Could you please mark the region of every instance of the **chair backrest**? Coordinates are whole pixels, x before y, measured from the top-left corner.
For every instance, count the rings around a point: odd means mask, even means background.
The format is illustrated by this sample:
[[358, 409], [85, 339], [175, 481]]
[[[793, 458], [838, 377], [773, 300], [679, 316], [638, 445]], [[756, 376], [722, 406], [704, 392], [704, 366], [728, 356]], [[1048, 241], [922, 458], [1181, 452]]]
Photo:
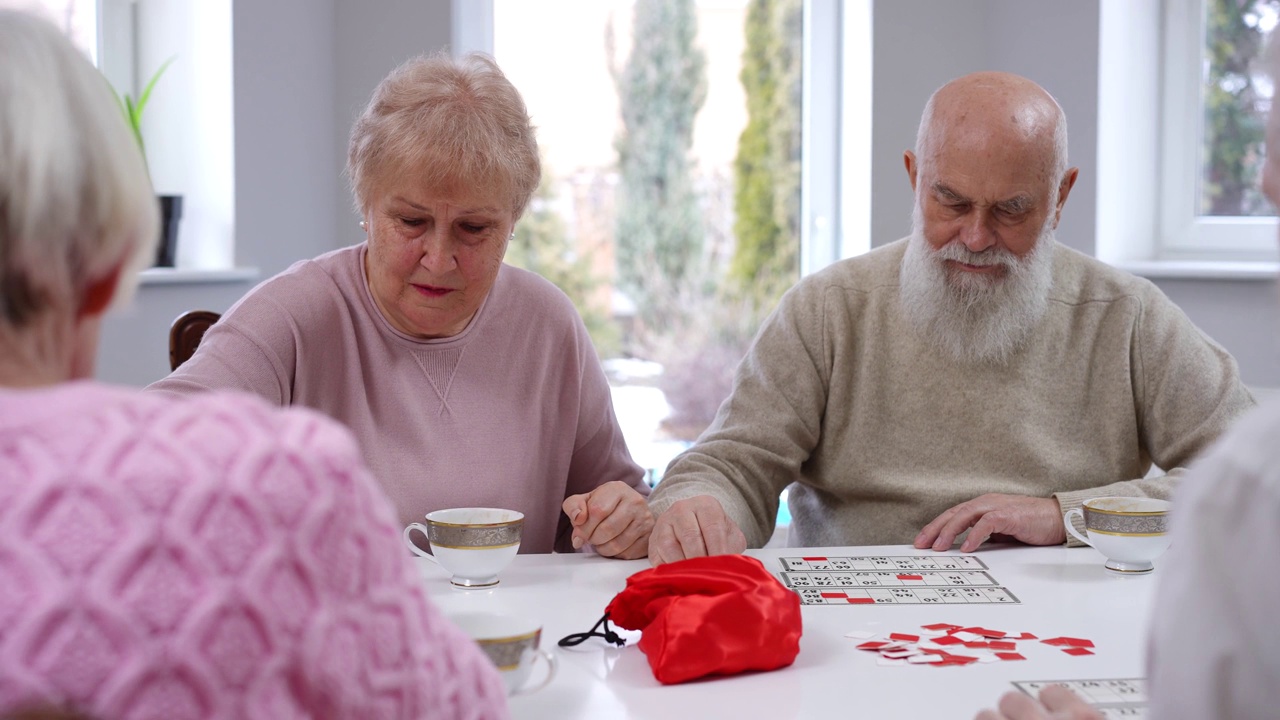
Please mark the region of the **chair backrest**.
[[182, 314], [175, 319], [171, 326], [169, 336], [169, 349], [171, 370], [175, 370], [194, 354], [207, 329], [219, 320], [220, 314], [215, 312], [200, 310], [193, 310]]

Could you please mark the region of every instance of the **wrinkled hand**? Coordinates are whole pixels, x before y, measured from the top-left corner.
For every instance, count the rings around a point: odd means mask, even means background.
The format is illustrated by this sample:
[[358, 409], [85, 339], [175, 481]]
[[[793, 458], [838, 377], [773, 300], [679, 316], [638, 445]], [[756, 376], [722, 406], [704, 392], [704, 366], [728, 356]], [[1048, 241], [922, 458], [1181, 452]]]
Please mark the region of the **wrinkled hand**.
[[654, 518], [648, 507], [646, 499], [632, 487], [620, 481], [611, 481], [600, 486], [588, 493], [573, 495], [564, 500], [562, 508], [573, 526], [572, 542], [575, 549], [590, 543], [599, 555], [626, 559], [642, 558], [647, 554], [650, 534], [654, 526]]
[[946, 510], [923, 529], [914, 541], [914, 547], [921, 549], [930, 548], [938, 551], [950, 549], [957, 536], [967, 529], [972, 528], [959, 550], [970, 553], [994, 534], [1001, 534], [1031, 545], [1049, 545], [1063, 543], [1066, 537], [1060, 506], [1055, 498], [1040, 498], [992, 493], [984, 495]]
[[984, 710], [977, 715], [975, 720], [1103, 720], [1103, 716], [1069, 690], [1060, 685], [1052, 685], [1041, 691], [1038, 701], [1021, 692], [1009, 692], [1000, 699], [998, 710]]
[[649, 558], [652, 566], [689, 558], [725, 554], [738, 554], [746, 551], [746, 539], [741, 530], [733, 520], [728, 517], [719, 501], [710, 495], [700, 495], [675, 502], [658, 517], [649, 544]]

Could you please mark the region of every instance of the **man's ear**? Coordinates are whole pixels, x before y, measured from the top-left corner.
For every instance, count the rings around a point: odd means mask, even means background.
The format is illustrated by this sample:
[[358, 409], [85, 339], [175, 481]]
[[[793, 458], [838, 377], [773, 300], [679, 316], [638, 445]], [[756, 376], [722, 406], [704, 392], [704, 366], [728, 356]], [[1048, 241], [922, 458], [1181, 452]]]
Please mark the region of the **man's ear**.
[[106, 312], [116, 294], [123, 271], [123, 263], [120, 263], [103, 275], [89, 283], [82, 296], [76, 319], [94, 316], [101, 316]]
[[909, 150], [904, 151], [904, 163], [910, 182], [913, 191], [916, 191], [918, 165], [914, 153]]
[[1065, 174], [1059, 186], [1057, 199], [1055, 210], [1055, 217], [1053, 227], [1056, 229], [1060, 219], [1062, 210], [1066, 202], [1070, 192], [1078, 178], [1079, 171], [1079, 167], [1071, 167]]

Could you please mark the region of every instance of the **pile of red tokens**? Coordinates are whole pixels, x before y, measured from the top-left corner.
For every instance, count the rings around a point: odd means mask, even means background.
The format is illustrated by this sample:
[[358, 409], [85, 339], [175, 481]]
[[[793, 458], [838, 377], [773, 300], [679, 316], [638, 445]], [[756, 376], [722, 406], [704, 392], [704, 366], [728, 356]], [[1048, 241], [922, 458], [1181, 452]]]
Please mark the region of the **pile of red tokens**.
[[924, 625], [919, 633], [891, 633], [884, 639], [874, 639], [878, 633], [867, 631], [848, 632], [847, 637], [866, 640], [857, 647], [861, 650], [879, 652], [881, 665], [925, 664], [937, 666], [962, 665], [990, 662], [1025, 660], [1026, 656], [1018, 651], [1018, 642], [1036, 640], [1044, 644], [1060, 648], [1065, 653], [1076, 656], [1093, 655], [1093, 642], [1084, 638], [1058, 637], [1041, 640], [1034, 634], [1025, 631], [1017, 635], [981, 627], [966, 627], [945, 623]]

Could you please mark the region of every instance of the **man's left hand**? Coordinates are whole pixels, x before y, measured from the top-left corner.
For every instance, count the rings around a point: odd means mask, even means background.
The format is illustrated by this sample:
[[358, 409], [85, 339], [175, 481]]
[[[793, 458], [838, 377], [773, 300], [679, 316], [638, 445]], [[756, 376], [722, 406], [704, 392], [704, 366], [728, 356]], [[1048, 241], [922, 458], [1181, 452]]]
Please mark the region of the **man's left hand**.
[[969, 528], [969, 533], [961, 547], [961, 552], [973, 552], [993, 534], [1001, 534], [1031, 545], [1049, 545], [1063, 543], [1066, 537], [1060, 506], [1055, 498], [1041, 498], [993, 493], [984, 495], [948, 509], [927, 525], [914, 540], [914, 547], [920, 549], [931, 548], [938, 551], [950, 549], [957, 536]]
[[632, 487], [620, 481], [610, 481], [587, 493], [570, 496], [563, 501], [562, 508], [573, 525], [572, 543], [575, 549], [590, 543], [599, 555], [624, 559], [644, 558], [648, 553], [648, 541], [654, 525], [654, 519], [645, 498]]

